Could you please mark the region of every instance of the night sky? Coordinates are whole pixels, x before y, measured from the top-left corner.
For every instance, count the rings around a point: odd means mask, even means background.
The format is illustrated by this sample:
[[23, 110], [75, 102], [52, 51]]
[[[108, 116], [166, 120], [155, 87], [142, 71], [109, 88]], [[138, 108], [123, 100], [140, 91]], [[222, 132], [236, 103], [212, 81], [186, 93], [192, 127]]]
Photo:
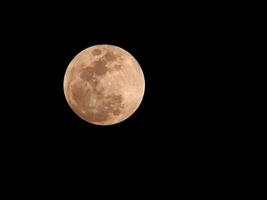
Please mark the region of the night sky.
[[[7, 86], [13, 88], [7, 90], [5, 99], [13, 105], [7, 108], [15, 110], [11, 114], [9, 110], [7, 117], [13, 123], [9, 128], [19, 130], [7, 135], [12, 143], [21, 145], [21, 149], [28, 148], [29, 152], [37, 152], [35, 158], [41, 155], [55, 158], [61, 157], [66, 158], [75, 156], [87, 159], [91, 156], [101, 156], [112, 160], [110, 156], [119, 155], [121, 160], [131, 157], [139, 158], [145, 163], [153, 162], [155, 164], [158, 159], [169, 164], [180, 159], [184, 161], [193, 157], [202, 160], [201, 155], [208, 155], [215, 158], [222, 151], [222, 147], [225, 141], [232, 141], [230, 132], [234, 130], [229, 127], [235, 123], [235, 113], [229, 111], [233, 100], [227, 93], [235, 94], [230, 83], [235, 74], [231, 67], [236, 64], [230, 61], [233, 48], [228, 45], [231, 38], [236, 36], [225, 28], [231, 26], [232, 30], [236, 27], [230, 24], [219, 9], [209, 9], [203, 4], [200, 10], [200, 5], [163, 5], [155, 3], [150, 6], [146, 6], [141, 3], [129, 3], [123, 8], [112, 5], [97, 5], [69, 4], [65, 2], [64, 6], [36, 5], [30, 10], [28, 15], [22, 14], [5, 24], [11, 28], [3, 31], [6, 36], [2, 38], [9, 41], [8, 46], [11, 57], [5, 60], [13, 65], [7, 70], [13, 81]], [[128, 51], [134, 56], [141, 66], [145, 77], [145, 92], [143, 100], [137, 111], [129, 118], [121, 123], [110, 126], [97, 126], [86, 122], [79, 118], [70, 108], [65, 99], [63, 91], [63, 80], [65, 71], [69, 63], [77, 53], [86, 48], [97, 44], [110, 44], [118, 46]]]

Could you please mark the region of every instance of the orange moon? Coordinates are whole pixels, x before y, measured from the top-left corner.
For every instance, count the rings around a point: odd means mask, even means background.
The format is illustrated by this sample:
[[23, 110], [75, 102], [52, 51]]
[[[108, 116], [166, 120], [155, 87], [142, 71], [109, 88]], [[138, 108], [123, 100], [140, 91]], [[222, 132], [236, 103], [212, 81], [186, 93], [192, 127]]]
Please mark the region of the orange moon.
[[77, 54], [70, 63], [65, 73], [64, 80], [64, 91], [65, 97], [71, 109], [82, 119], [90, 123], [98, 125], [110, 125], [119, 123], [130, 117], [138, 108], [143, 98], [145, 89], [145, 79], [141, 68], [138, 62], [130, 53], [119, 47], [112, 45], [95, 45], [84, 50]]

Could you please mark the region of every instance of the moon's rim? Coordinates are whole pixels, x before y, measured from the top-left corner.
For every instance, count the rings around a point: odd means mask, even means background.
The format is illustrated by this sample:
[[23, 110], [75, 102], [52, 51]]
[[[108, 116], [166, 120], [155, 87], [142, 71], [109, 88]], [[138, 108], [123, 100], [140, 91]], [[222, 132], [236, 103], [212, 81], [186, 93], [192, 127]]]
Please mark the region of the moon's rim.
[[[63, 89], [64, 95], [68, 105], [75, 114], [77, 116], [88, 123], [98, 126], [106, 126], [113, 125], [121, 123], [127, 119], [129, 119], [139, 108], [144, 98], [145, 90], [146, 87], [144, 74], [141, 66], [137, 60], [131, 53], [120, 47], [115, 45], [109, 44], [98, 44], [91, 46], [84, 49], [75, 55], [70, 62], [67, 67], [63, 78]], [[140, 68], [141, 76], [142, 74], [143, 84], [143, 89], [141, 97], [138, 103], [132, 111], [132, 112], [127, 114], [127, 116], [123, 117], [121, 120], [109, 123], [102, 122], [102, 123], [95, 122], [89, 121], [82, 116], [73, 109], [75, 108], [72, 108], [67, 93], [67, 89], [66, 77], [70, 69], [70, 65], [74, 65], [75, 63], [79, 61], [78, 59], [74, 61], [74, 60], [78, 55], [82, 55], [83, 53], [89, 49], [97, 47], [98, 46], [102, 47], [104, 46], [113, 47], [117, 48], [121, 50], [132, 57], [136, 62]]]

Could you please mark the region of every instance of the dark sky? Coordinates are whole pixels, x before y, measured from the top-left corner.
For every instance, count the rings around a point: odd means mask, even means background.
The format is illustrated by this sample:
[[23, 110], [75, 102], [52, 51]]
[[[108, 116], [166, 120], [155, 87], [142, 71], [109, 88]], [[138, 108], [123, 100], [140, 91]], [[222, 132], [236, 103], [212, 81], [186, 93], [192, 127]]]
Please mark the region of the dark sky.
[[[256, 156], [250, 152], [251, 146], [242, 139], [251, 137], [239, 129], [245, 123], [240, 116], [246, 117], [247, 107], [241, 98], [236, 98], [242, 90], [244, 82], [237, 79], [240, 77], [249, 78], [243, 75], [239, 59], [240, 49], [244, 49], [246, 39], [238, 29], [244, 16], [236, 14], [235, 10], [242, 10], [241, 4], [236, 7], [231, 4], [226, 6], [200, 2], [177, 3], [177, 1], [124, 1], [120, 3], [113, 1], [88, 1], [82, 3], [77, 1], [30, 2], [20, 1], [6, 7], [1, 5], [4, 12], [0, 12], [1, 36], [1, 102], [1, 130], [0, 138], [2, 175], [8, 177], [3, 185], [7, 186], [16, 184], [22, 191], [12, 187], [12, 191], [7, 195], [39, 192], [43, 196], [51, 191], [69, 195], [77, 185], [79, 192], [75, 192], [75, 198], [84, 191], [89, 197], [94, 187], [101, 190], [97, 195], [127, 192], [130, 197], [138, 191], [147, 193], [148, 200], [154, 195], [161, 199], [170, 199], [167, 195], [180, 197], [181, 190], [187, 197], [194, 193], [199, 197], [203, 193], [210, 195], [211, 190], [219, 195], [224, 194], [227, 189], [236, 190], [238, 182], [247, 183], [246, 177], [248, 170], [243, 166], [249, 166], [248, 155]], [[63, 91], [63, 80], [66, 68], [75, 55], [84, 49], [97, 44], [111, 44], [116, 45], [130, 52], [140, 64], [144, 73], [146, 85], [144, 98], [138, 110], [128, 119], [121, 123], [111, 126], [96, 126], [83, 121], [72, 112], [65, 99]], [[113, 186], [117, 189], [110, 192], [105, 189]], [[243, 157], [244, 161], [239, 167], [238, 163]]]
[[[8, 69], [15, 79], [9, 87], [16, 88], [15, 94], [12, 90], [7, 90], [7, 95], [14, 97], [8, 99], [17, 115], [9, 114], [9, 119], [13, 122], [12, 128], [19, 128], [24, 134], [14, 133], [15, 139], [43, 147], [47, 145], [56, 150], [62, 148], [68, 151], [75, 149], [85, 149], [89, 146], [104, 148], [104, 146], [110, 148], [122, 145], [121, 148], [140, 150], [153, 149], [157, 152], [167, 149], [181, 148], [187, 151], [200, 149], [207, 145], [217, 146], [226, 137], [222, 133], [228, 130], [226, 124], [233, 123], [232, 118], [227, 110], [230, 99], [224, 95], [230, 77], [225, 78], [225, 74], [229, 74], [230, 65], [225, 58], [231, 56], [228, 45], [230, 32], [224, 28], [227, 19], [221, 17], [219, 8], [209, 9], [204, 4], [200, 10], [198, 5], [157, 5], [145, 6], [141, 4], [125, 5], [125, 8], [114, 6], [86, 6], [66, 3], [63, 7], [59, 6], [37, 5], [27, 13], [22, 13], [6, 22], [6, 26], [4, 40], [8, 40], [9, 55], [16, 55], [6, 60], [14, 66]], [[143, 70], [146, 83], [145, 94], [141, 105], [134, 115], [127, 120], [117, 125], [101, 127], [89, 124], [80, 119], [70, 110], [63, 93], [63, 80], [65, 71], [69, 63], [76, 54], [86, 48], [96, 44], [111, 44], [119, 46], [128, 51], [137, 59]]]

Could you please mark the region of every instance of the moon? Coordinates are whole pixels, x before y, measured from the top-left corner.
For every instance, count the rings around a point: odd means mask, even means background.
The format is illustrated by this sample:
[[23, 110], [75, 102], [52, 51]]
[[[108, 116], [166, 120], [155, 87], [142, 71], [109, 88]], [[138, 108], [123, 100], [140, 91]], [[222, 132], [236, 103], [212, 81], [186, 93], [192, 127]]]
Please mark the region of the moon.
[[119, 47], [112, 45], [94, 45], [82, 51], [75, 56], [68, 66], [65, 73], [63, 86], [66, 100], [72, 110], [82, 119], [90, 123], [98, 125], [111, 125], [119, 123], [130, 117], [138, 108], [143, 98], [145, 89], [145, 81], [143, 72], [137, 60], [127, 51]]

